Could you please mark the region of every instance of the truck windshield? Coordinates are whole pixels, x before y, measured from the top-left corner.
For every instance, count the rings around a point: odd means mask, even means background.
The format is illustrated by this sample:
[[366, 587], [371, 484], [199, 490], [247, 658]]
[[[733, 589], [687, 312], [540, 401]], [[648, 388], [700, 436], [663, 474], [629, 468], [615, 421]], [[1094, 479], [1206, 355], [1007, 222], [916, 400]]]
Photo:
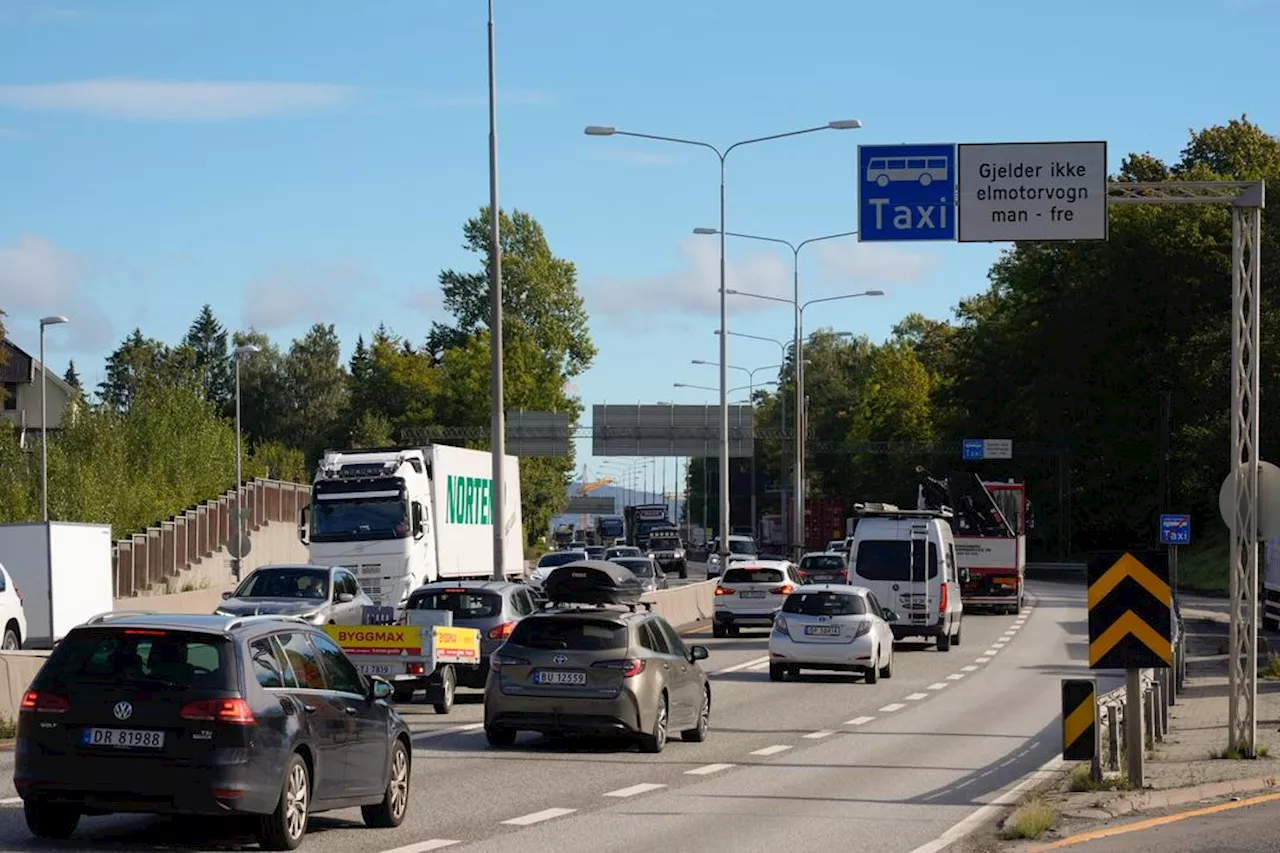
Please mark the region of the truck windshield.
[[347, 498], [316, 501], [313, 504], [311, 537], [313, 541], [326, 542], [403, 538], [409, 535], [407, 503], [402, 497]]
[[729, 552], [733, 554], [741, 554], [748, 555], [755, 554], [756, 550], [753, 542], [749, 540], [730, 539], [727, 544]]
[[679, 538], [675, 536], [652, 536], [649, 541], [650, 549], [675, 550], [681, 549], [681, 542]]

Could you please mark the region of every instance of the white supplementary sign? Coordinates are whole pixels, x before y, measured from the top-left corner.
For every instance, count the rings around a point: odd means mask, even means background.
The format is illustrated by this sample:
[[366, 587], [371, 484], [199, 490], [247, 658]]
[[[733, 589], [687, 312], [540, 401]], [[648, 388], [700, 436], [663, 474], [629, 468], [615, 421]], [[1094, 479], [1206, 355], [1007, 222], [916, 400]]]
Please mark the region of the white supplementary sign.
[[1001, 459], [1005, 460], [1012, 459], [1013, 455], [1013, 443], [1012, 439], [984, 439], [984, 459]]
[[1107, 240], [1107, 142], [1060, 142], [1048, 143], [959, 144], [958, 149], [958, 242]]

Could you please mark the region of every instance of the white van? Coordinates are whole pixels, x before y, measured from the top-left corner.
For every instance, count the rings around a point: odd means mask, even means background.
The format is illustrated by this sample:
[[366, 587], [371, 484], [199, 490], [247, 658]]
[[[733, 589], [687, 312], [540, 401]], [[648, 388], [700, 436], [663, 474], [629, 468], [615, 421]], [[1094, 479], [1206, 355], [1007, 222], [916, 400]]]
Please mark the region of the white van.
[[962, 570], [958, 569], [952, 532], [946, 511], [902, 510], [890, 505], [877, 505], [875, 509], [859, 509], [859, 517], [849, 554], [850, 584], [864, 586], [872, 591], [884, 606], [899, 615], [891, 625], [896, 640], [912, 637], [936, 638], [938, 651], [949, 651], [952, 646], [960, 644], [963, 609], [961, 599]]

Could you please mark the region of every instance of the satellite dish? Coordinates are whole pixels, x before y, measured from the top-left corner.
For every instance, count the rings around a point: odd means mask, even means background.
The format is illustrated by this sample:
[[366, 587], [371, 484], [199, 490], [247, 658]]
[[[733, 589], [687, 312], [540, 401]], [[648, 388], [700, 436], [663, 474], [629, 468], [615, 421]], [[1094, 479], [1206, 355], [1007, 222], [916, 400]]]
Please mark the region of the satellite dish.
[[[1258, 523], [1258, 542], [1280, 537], [1280, 468], [1264, 460], [1257, 463], [1258, 473], [1257, 517]], [[1219, 501], [1220, 514], [1229, 529], [1233, 525], [1235, 516], [1236, 474], [1227, 475], [1220, 490]], [[1247, 470], [1245, 465], [1240, 465], [1237, 473], [1242, 474]]]

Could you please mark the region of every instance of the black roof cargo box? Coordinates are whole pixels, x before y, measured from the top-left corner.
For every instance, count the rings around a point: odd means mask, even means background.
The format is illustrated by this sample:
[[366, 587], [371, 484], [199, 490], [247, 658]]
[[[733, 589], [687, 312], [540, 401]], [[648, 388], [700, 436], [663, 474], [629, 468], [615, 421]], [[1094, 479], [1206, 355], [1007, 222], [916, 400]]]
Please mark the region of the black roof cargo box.
[[544, 580], [544, 595], [549, 602], [598, 605], [634, 605], [639, 603], [643, 590], [640, 580], [627, 569], [615, 563], [600, 561], [577, 561], [554, 569]]

